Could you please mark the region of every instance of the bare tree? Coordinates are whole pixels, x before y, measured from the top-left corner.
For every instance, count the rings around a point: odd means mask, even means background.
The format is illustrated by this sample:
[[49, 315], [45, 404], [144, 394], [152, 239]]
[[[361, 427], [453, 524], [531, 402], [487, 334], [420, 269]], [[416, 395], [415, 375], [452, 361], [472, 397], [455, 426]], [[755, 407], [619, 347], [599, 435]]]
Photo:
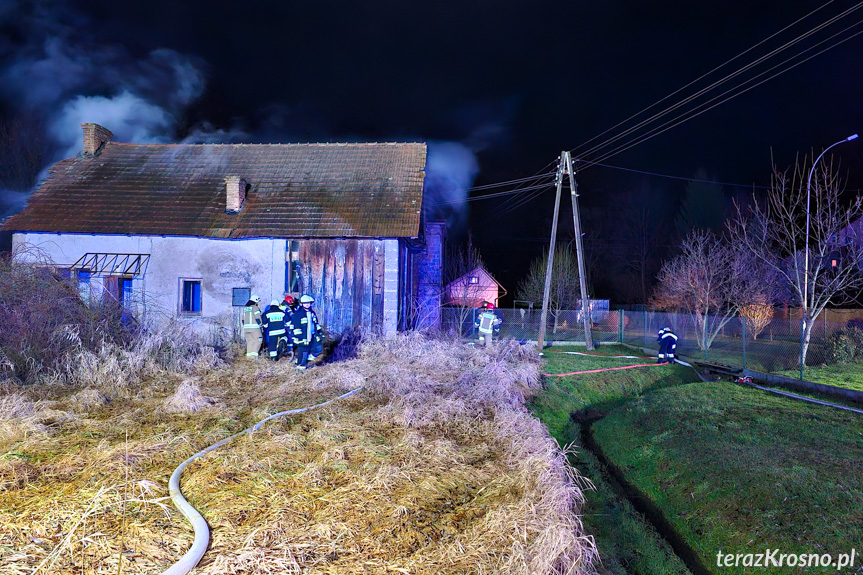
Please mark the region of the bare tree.
[[[654, 191], [655, 195], [635, 194], [621, 202], [620, 210], [615, 211], [616, 220], [613, 228], [608, 235], [611, 239], [611, 253], [621, 272], [615, 280], [615, 286], [618, 292], [624, 294], [624, 298], [643, 303], [647, 301], [651, 290], [651, 285], [662, 263], [659, 256], [663, 244], [669, 239], [669, 229], [665, 194], [661, 191]], [[600, 249], [593, 252], [600, 253]]]
[[[577, 309], [580, 296], [580, 289], [577, 257], [571, 249], [556, 250], [553, 264], [550, 295], [548, 310], [554, 319], [553, 333], [557, 333], [559, 316], [562, 310]], [[517, 299], [541, 304], [543, 299], [548, 256], [547, 248], [543, 255], [532, 262], [528, 275], [519, 285], [517, 293]]]
[[701, 350], [709, 349], [720, 330], [746, 306], [759, 301], [772, 300], [774, 282], [770, 278], [770, 274], [760, 270], [748, 253], [729, 246], [713, 233], [705, 230], [694, 230], [687, 235], [681, 246], [681, 254], [664, 264], [658, 276], [658, 284], [652, 301], [657, 308], [687, 311], [694, 319], [697, 342]]
[[809, 216], [809, 251], [808, 266], [805, 258], [807, 214], [808, 174], [811, 170], [811, 162], [796, 163], [791, 176], [774, 168], [771, 187], [764, 201], [754, 200], [748, 216], [737, 203], [735, 217], [729, 226], [732, 239], [739, 247], [748, 251], [766, 268], [770, 269], [781, 278], [790, 291], [792, 300], [801, 306], [803, 337], [801, 358], [804, 365], [814, 323], [828, 303], [838, 304], [848, 300], [847, 296], [863, 287], [860, 265], [863, 255], [860, 218], [863, 213], [863, 205], [858, 195], [847, 207], [841, 201], [844, 184], [837, 175], [831, 162], [820, 162], [812, 177]]

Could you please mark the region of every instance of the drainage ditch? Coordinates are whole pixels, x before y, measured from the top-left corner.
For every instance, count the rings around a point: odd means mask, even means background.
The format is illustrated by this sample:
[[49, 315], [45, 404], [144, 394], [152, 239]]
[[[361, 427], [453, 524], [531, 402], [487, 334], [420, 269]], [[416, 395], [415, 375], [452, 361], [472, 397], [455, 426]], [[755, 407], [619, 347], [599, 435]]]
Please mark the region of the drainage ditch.
[[605, 413], [593, 408], [571, 413], [570, 418], [580, 425], [582, 447], [591, 453], [599, 461], [603, 478], [617, 495], [630, 503], [669, 545], [693, 575], [715, 575], [707, 567], [699, 555], [674, 528], [656, 504], [636, 487], [627, 481], [622, 471], [609, 460], [596, 440], [592, 432], [592, 424], [604, 417]]

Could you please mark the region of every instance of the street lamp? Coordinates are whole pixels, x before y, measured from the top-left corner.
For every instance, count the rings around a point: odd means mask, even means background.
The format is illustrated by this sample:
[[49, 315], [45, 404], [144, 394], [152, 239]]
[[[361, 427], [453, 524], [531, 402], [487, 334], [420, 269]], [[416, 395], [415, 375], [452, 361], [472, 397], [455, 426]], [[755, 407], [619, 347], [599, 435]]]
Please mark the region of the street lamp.
[[[858, 138], [858, 134], [854, 134], [829, 146], [814, 160], [809, 173], [807, 183], [807, 193], [806, 216], [805, 241], [804, 276], [804, 293], [803, 304], [801, 312], [808, 309], [808, 273], [809, 251], [810, 212], [811, 190], [811, 180], [817, 164], [820, 159], [832, 148], [842, 143], [852, 141]], [[804, 359], [803, 354], [806, 317], [801, 318], [802, 323], [801, 328], [800, 367], [800, 379], [803, 380], [803, 363]]]

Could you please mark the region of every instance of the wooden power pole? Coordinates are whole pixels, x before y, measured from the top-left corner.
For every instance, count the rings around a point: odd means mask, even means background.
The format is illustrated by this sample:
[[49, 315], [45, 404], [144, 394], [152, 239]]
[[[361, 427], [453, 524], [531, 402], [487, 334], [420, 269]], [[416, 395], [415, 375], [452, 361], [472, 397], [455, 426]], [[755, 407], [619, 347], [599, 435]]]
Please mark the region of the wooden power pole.
[[590, 312], [591, 308], [587, 293], [582, 237], [577, 199], [577, 187], [575, 182], [570, 152], [563, 151], [560, 158], [556, 183], [556, 194], [545, 280], [543, 301], [537, 345], [540, 350], [544, 347], [548, 308], [551, 287], [555, 245], [558, 223], [560, 199], [564, 176], [569, 176], [574, 221], [582, 307], [582, 318], [584, 327], [586, 347], [589, 351], [594, 349], [590, 327]]
[[594, 348], [590, 326], [592, 308], [587, 291], [586, 270], [580, 220], [580, 214], [578, 206], [578, 200], [577, 185], [575, 181], [571, 157], [569, 152], [565, 152], [566, 170], [569, 175], [571, 198], [573, 210], [574, 227], [578, 265], [582, 308], [582, 318], [584, 329], [586, 346], [587, 350], [593, 350]]

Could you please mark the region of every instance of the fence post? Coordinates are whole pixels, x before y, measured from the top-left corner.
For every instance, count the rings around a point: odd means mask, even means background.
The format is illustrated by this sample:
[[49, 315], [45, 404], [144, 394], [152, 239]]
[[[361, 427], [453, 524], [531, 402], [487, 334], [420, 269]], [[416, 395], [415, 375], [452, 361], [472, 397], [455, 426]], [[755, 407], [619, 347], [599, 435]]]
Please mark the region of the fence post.
[[647, 334], [648, 328], [647, 324], [648, 322], [647, 317], [648, 313], [646, 309], [643, 309], [643, 345], [646, 349], [648, 340]]
[[746, 368], [746, 337], [747, 339], [745, 318], [742, 315], [740, 318], [741, 322], [742, 336], [742, 366], [745, 371]]
[[618, 312], [618, 343], [622, 344], [624, 340], [624, 317], [625, 311], [621, 309]]

